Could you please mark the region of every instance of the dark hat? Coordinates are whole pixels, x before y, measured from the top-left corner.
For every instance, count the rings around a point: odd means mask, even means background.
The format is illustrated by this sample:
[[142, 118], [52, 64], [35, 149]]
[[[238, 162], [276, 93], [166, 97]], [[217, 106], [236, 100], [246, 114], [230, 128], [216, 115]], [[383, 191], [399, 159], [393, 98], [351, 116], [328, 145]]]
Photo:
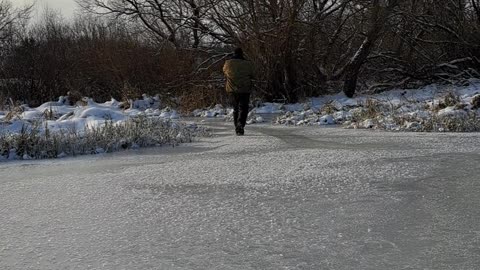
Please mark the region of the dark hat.
[[236, 48], [234, 51], [234, 56], [239, 57], [243, 57], [243, 52], [242, 48]]

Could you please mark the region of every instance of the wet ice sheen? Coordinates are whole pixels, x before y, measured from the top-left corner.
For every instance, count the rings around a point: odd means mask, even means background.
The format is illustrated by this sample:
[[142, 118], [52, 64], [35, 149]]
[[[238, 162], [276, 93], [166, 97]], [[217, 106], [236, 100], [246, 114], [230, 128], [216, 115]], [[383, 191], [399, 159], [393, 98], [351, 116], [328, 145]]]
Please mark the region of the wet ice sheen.
[[0, 164], [0, 259], [0, 268], [5, 269], [477, 269], [480, 264], [480, 199], [478, 185], [480, 136], [476, 134], [405, 134], [335, 129], [291, 128], [262, 126], [249, 128], [247, 137], [233, 137], [227, 125], [215, 123], [217, 136], [189, 146], [143, 150], [112, 155], [53, 161], [6, 163]]

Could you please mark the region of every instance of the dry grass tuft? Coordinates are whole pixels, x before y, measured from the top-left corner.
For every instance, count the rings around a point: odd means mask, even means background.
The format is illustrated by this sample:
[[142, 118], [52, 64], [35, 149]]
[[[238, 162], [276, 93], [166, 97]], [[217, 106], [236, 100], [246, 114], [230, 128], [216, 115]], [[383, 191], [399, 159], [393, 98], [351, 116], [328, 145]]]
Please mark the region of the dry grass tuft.
[[86, 129], [83, 133], [73, 129], [54, 132], [50, 131], [46, 126], [43, 128], [40, 123], [26, 124], [23, 126], [19, 133], [10, 133], [0, 132], [0, 159], [9, 159], [13, 158], [24, 159], [45, 159], [52, 158], [113, 152], [131, 148], [146, 147], [169, 145], [175, 146], [181, 143], [185, 143], [192, 142], [196, 136], [208, 135], [205, 129], [194, 127], [189, 127], [184, 124], [143, 116], [132, 119], [120, 124], [115, 124], [110, 121], [106, 121], [104, 125], [99, 127]]

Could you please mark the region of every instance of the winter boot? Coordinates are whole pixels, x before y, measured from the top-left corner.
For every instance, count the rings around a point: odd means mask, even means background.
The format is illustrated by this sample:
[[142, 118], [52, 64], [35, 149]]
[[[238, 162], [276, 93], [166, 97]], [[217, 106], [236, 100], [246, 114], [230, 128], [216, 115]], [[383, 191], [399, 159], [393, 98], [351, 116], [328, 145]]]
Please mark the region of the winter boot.
[[239, 136], [243, 136], [244, 134], [244, 128], [240, 127], [239, 125], [236, 129], [236, 135]]

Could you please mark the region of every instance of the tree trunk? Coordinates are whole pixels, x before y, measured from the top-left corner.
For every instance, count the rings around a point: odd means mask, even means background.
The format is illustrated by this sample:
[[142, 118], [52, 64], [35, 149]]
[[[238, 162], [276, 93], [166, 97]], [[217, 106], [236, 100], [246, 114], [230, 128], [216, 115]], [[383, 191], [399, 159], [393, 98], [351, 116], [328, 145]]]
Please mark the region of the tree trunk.
[[272, 101], [285, 98], [283, 89], [284, 81], [284, 77], [283, 68], [277, 63], [272, 66], [268, 72], [269, 73], [267, 81], [267, 94], [266, 98], [268, 101]]
[[367, 36], [355, 55], [347, 66], [345, 72], [345, 78], [343, 90], [347, 97], [352, 98], [355, 93], [359, 73], [362, 66], [365, 62], [373, 47], [378, 37], [376, 34], [372, 34], [371, 37]]
[[358, 72], [356, 73], [352, 72], [352, 74], [347, 74], [347, 78], [345, 79], [344, 84], [343, 90], [346, 96], [350, 98], [352, 98], [355, 93], [355, 92], [357, 85], [358, 76]]
[[296, 92], [298, 87], [298, 85], [295, 67], [293, 61], [292, 52], [288, 51], [285, 56], [284, 71], [285, 85], [284, 83], [285, 98], [286, 96], [288, 102], [292, 103], [296, 103], [298, 100], [298, 96]]
[[363, 43], [357, 51], [355, 55], [345, 67], [345, 78], [343, 91], [350, 99], [355, 94], [356, 86], [360, 70], [370, 54], [380, 36], [381, 36], [388, 18], [393, 9], [399, 2], [394, 0], [389, 3], [387, 7], [381, 7], [380, 2], [378, 0], [373, 4], [372, 25], [365, 38]]
[[193, 30], [192, 28], [194, 41], [192, 48], [196, 49], [199, 47], [200, 43], [199, 30], [200, 26], [199, 22], [200, 16], [200, 9], [196, 4], [196, 3], [192, 1], [191, 3], [191, 7], [193, 10], [194, 21]]
[[477, 21], [480, 26], [480, 9], [479, 5], [476, 0], [472, 0], [471, 3], [472, 1], [472, 5], [475, 11], [477, 17]]

